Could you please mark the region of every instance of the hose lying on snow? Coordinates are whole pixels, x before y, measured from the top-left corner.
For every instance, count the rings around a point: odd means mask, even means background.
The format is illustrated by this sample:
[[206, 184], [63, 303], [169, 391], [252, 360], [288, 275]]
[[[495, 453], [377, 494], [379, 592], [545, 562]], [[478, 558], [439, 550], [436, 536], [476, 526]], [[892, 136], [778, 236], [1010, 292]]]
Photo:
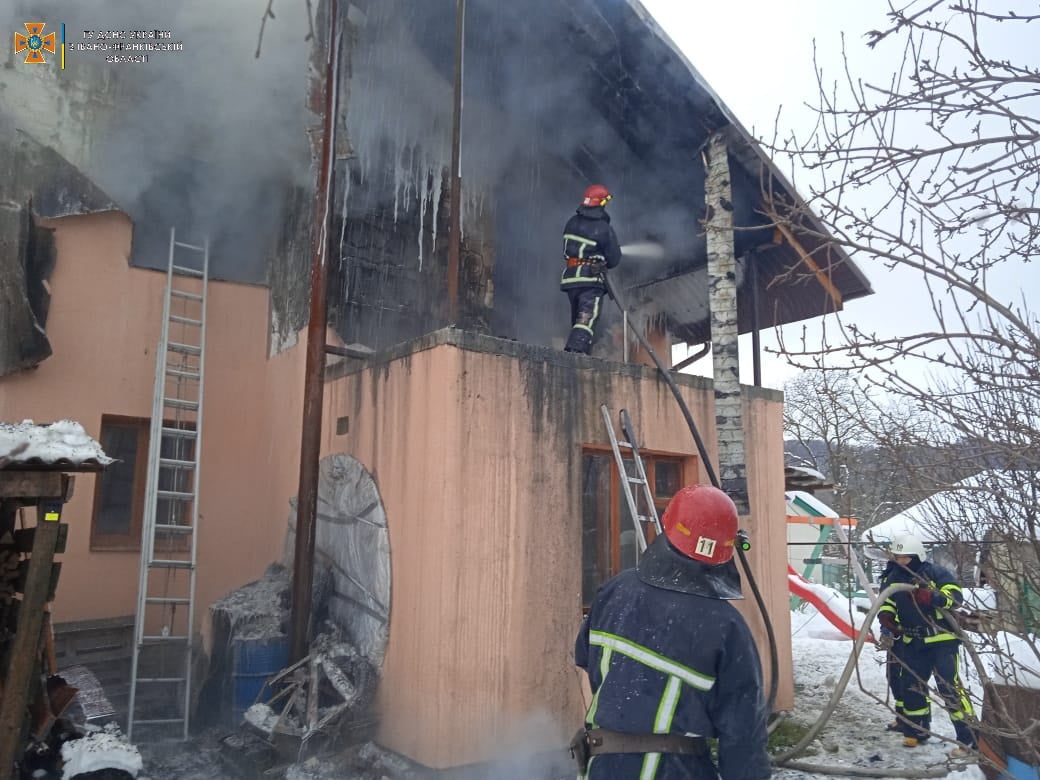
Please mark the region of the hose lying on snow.
[[863, 625], [855, 641], [854, 646], [841, 676], [828, 702], [817, 720], [799, 742], [788, 751], [772, 759], [775, 765], [781, 765], [798, 755], [814, 740], [831, 716], [839, 701], [857, 664], [859, 655], [866, 640], [869, 635], [874, 618], [887, 599], [895, 593], [914, 590], [916, 586], [909, 583], [896, 583], [884, 589], [865, 616]]

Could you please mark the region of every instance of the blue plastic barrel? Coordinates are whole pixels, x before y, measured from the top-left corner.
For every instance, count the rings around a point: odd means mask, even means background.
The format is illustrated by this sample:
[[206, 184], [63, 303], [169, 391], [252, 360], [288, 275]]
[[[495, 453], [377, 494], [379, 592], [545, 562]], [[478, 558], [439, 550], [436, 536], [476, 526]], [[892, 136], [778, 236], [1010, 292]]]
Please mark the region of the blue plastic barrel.
[[[288, 665], [289, 647], [289, 639], [286, 635], [254, 639], [241, 639], [233, 641], [232, 674], [232, 713], [236, 722], [241, 721], [244, 711], [255, 703], [266, 681]], [[274, 693], [268, 687], [259, 701], [266, 701]]]
[[1016, 780], [1036, 780], [1040, 775], [1038, 768], [1029, 765], [1019, 760], [1009, 756], [1007, 760], [1008, 762], [1008, 773]]

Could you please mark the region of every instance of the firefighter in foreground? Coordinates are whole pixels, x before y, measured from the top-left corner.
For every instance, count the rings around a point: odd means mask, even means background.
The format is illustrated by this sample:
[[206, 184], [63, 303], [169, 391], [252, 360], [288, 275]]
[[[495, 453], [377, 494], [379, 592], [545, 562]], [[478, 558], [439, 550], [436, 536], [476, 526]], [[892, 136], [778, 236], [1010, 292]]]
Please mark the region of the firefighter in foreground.
[[595, 334], [594, 328], [600, 313], [601, 300], [606, 291], [604, 272], [617, 266], [621, 257], [620, 247], [605, 207], [613, 197], [604, 185], [592, 185], [586, 189], [581, 205], [565, 225], [563, 240], [565, 266], [561, 279], [561, 290], [568, 294], [571, 311], [571, 328], [564, 351], [589, 354]]
[[962, 590], [951, 571], [927, 561], [923, 543], [915, 535], [901, 535], [893, 540], [889, 553], [896, 565], [887, 576], [884, 585], [900, 582], [918, 585], [915, 590], [900, 592], [887, 599], [878, 612], [882, 629], [890, 633], [899, 649], [897, 655], [900, 667], [894, 693], [898, 703], [901, 696], [901, 712], [896, 709], [905, 747], [915, 747], [928, 739], [931, 720], [931, 705], [928, 693], [928, 679], [933, 676], [952, 721], [959, 744], [951, 753], [951, 757], [964, 758], [977, 748], [977, 737], [968, 722], [975, 717], [973, 707], [961, 683], [959, 672], [959, 652], [961, 643], [940, 609], [952, 610], [963, 603]]
[[[767, 751], [767, 717], [759, 656], [746, 622], [728, 600], [742, 598], [739, 575], [732, 559], [738, 530], [736, 506], [722, 491], [704, 484], [680, 489], [662, 517], [664, 533], [649, 546], [636, 568], [624, 571], [600, 587], [576, 641], [575, 661], [588, 675], [593, 696], [583, 727], [571, 744], [583, 776], [591, 780], [651, 778], [658, 780], [758, 780], [772, 776]], [[706, 739], [718, 738], [718, 768], [713, 762]]]

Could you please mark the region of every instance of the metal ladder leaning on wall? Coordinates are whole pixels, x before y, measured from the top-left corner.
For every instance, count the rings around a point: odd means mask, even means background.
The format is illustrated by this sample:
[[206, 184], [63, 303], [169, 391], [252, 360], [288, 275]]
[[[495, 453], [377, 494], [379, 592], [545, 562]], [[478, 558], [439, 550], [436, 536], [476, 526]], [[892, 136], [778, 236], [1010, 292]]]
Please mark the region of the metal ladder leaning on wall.
[[[181, 738], [188, 738], [190, 706], [198, 521], [199, 469], [203, 415], [204, 363], [209, 262], [209, 243], [198, 246], [177, 241], [175, 229], [171, 229], [161, 336], [157, 351], [142, 529], [139, 585], [129, 697], [128, 738], [133, 739], [135, 727], [159, 728], [161, 734], [179, 725]], [[176, 259], [191, 252], [197, 261], [186, 266]], [[169, 704], [181, 700], [180, 710]]]
[[[635, 528], [638, 551], [641, 555], [647, 547], [645, 524], [653, 524], [657, 535], [663, 533], [648, 481], [643, 461], [636, 444], [636, 436], [627, 411], [623, 408], [618, 415], [625, 440], [618, 441], [607, 405], [602, 405], [601, 409], [617, 467], [621, 487]], [[639, 511], [637, 498], [633, 494], [632, 485], [638, 485], [643, 502], [647, 509], [643, 512]], [[635, 475], [630, 475], [626, 467], [623, 449], [629, 451], [635, 470]]]

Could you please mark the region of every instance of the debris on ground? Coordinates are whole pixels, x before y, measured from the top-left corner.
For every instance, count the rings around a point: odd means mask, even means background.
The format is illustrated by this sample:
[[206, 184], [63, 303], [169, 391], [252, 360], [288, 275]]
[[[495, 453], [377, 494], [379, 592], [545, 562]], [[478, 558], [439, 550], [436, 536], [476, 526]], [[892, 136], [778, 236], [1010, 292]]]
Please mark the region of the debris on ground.
[[61, 750], [61, 755], [64, 762], [62, 780], [70, 780], [79, 776], [104, 770], [116, 770], [124, 772], [132, 778], [137, 778], [142, 769], [142, 756], [136, 747], [128, 742], [116, 723], [111, 723], [98, 730], [79, 738], [63, 743]]
[[174, 741], [146, 742], [139, 745], [143, 760], [144, 767], [138, 780], [228, 780], [239, 777], [234, 773], [230, 772], [222, 765], [219, 755], [220, 746], [218, 740], [220, 736], [227, 732], [225, 731], [209, 730], [187, 741]]
[[343, 639], [339, 631], [330, 627], [329, 631], [318, 636], [312, 644], [309, 655], [276, 675], [267, 684], [274, 693], [268, 702], [255, 704], [245, 712], [246, 722], [266, 738], [277, 741], [287, 739], [298, 748], [307, 742], [309, 751], [321, 750], [321, 743], [350, 744], [356, 734], [370, 724], [365, 712], [374, 692], [377, 676], [376, 670], [354, 647]]
[[288, 619], [288, 594], [291, 586], [289, 570], [277, 564], [272, 564], [265, 572], [262, 578], [227, 594], [213, 604], [210, 609], [212, 615], [224, 618], [230, 636], [236, 639], [257, 639], [270, 637], [283, 633], [283, 625]]

